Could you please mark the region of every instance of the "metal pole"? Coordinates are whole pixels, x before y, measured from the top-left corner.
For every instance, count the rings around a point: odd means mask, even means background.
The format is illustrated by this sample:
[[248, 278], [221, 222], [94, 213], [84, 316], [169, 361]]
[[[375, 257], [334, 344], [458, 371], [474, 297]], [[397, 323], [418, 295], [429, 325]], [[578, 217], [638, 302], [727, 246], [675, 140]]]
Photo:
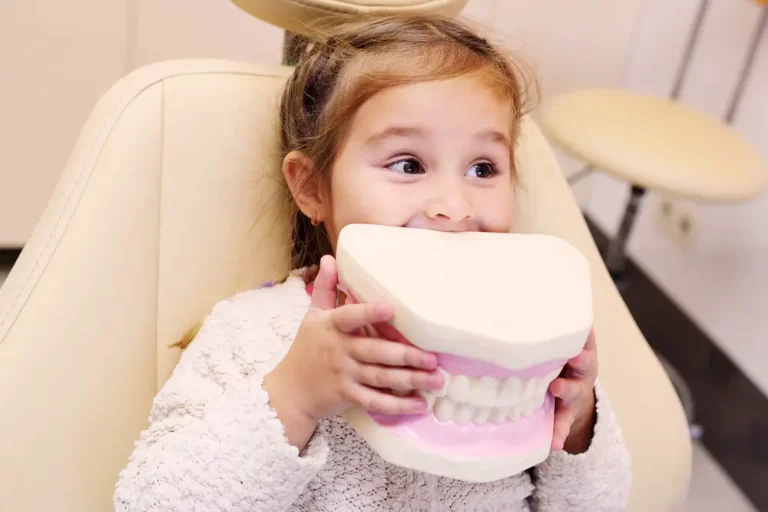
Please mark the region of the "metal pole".
[[738, 81], [734, 91], [724, 120], [729, 124], [732, 123], [737, 113], [743, 94], [752, 72], [753, 65], [759, 49], [761, 40], [768, 25], [768, 3], [762, 9], [762, 13], [757, 25], [753, 32], [748, 51], [741, 69]]
[[606, 266], [617, 285], [621, 285], [621, 280], [626, 267], [626, 247], [639, 207], [641, 200], [647, 190], [634, 184], [631, 188], [631, 192], [625, 208], [617, 234], [613, 238], [610, 242], [606, 256]]
[[567, 183], [571, 184], [575, 183], [585, 177], [591, 174], [594, 170], [593, 166], [587, 164], [584, 168], [571, 175], [567, 179]]
[[702, 0], [700, 3], [682, 58], [671, 94], [671, 99], [679, 99], [691, 62], [693, 54], [701, 32], [702, 26], [710, 5], [710, 0]]

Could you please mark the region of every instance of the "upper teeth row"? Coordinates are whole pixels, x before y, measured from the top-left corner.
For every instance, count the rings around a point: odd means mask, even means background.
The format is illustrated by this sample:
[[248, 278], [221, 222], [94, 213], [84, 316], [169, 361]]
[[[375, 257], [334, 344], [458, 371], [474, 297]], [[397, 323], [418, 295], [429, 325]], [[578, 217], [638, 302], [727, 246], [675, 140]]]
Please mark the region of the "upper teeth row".
[[452, 375], [442, 370], [444, 377], [444, 385], [441, 390], [422, 392], [422, 396], [426, 399], [431, 410], [436, 399], [446, 397], [455, 403], [462, 403], [485, 408], [501, 408], [518, 407], [524, 404], [540, 404], [544, 402], [549, 385], [560, 373], [559, 369], [544, 376], [525, 380], [514, 377], [510, 377], [500, 381], [490, 377], [471, 378], [464, 375]]

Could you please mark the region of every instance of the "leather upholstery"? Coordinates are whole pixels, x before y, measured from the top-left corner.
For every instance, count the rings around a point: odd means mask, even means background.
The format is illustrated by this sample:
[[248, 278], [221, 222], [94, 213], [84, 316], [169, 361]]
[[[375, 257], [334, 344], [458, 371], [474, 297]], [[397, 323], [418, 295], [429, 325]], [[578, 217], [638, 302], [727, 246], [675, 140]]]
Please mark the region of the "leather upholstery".
[[[0, 294], [0, 510], [54, 510], [65, 512], [108, 510], [118, 471], [125, 465], [134, 440], [145, 426], [152, 399], [178, 360], [178, 350], [168, 347], [221, 299], [284, 274], [288, 269], [289, 233], [279, 166], [277, 135], [278, 98], [289, 68], [206, 60], [166, 62], [143, 68], [124, 78], [103, 96], [87, 122], [48, 207]], [[600, 379], [614, 405], [633, 456], [634, 479], [631, 512], [666, 511], [681, 503], [689, 480], [691, 454], [684, 414], [672, 387], [611, 282], [570, 191], [544, 138], [530, 119], [526, 120], [520, 145], [520, 166], [524, 188], [520, 198], [518, 222], [520, 232], [545, 232], [564, 237], [585, 253], [593, 268], [595, 323], [601, 361]]]

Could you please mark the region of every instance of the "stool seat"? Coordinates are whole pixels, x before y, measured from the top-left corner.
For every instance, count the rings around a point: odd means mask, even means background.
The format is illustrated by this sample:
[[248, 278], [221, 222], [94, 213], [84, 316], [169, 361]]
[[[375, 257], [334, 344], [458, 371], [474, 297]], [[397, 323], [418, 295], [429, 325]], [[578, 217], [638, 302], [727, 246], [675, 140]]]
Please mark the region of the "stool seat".
[[697, 200], [724, 202], [740, 201], [754, 197], [768, 185], [768, 169], [755, 148], [734, 130], [722, 122], [672, 101], [623, 90], [589, 90], [572, 92], [556, 97], [543, 113], [543, 128], [552, 141], [573, 156], [600, 170], [645, 188]]
[[396, 13], [411, 11], [416, 12], [441, 14], [449, 16], [456, 16], [466, 4], [468, 0], [266, 0], [231, 0], [239, 7], [250, 14], [267, 22], [291, 32], [307, 35], [311, 34], [314, 24], [324, 17], [335, 14], [344, 15], [354, 15]]

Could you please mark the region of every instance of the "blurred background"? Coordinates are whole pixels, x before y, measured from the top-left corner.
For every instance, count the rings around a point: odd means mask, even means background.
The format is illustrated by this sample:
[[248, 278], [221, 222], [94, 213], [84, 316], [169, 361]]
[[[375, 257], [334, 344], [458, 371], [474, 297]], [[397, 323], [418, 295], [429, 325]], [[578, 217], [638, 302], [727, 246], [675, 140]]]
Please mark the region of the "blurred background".
[[[699, 203], [685, 198], [649, 193], [642, 204], [627, 249], [630, 259], [625, 298], [652, 347], [673, 364], [687, 384], [695, 407], [696, 445], [689, 511], [733, 511], [768, 510], [768, 344], [768, 198], [765, 194], [737, 204]], [[73, 0], [61, 2], [3, 0], [0, 8], [0, 284], [44, 209], [83, 123], [100, 95], [113, 83], [135, 68], [166, 59], [206, 57], [280, 63], [284, 32], [245, 13], [226, 0]], [[542, 84], [542, 106], [560, 94], [586, 88], [624, 88], [665, 99], [672, 89], [701, 3], [697, 0], [603, 0], [566, 1], [470, 0], [463, 15], [483, 25], [487, 34], [532, 64]], [[764, 8], [748, 0], [712, 0], [702, 21], [700, 35], [679, 98], [680, 103], [718, 119], [725, 115]], [[629, 190], [629, 183], [595, 171], [572, 185], [601, 249], [617, 231]], [[731, 126], [768, 160], [768, 36], [758, 41], [753, 67]], [[580, 171], [585, 164], [557, 150], [562, 167], [569, 176]]]

